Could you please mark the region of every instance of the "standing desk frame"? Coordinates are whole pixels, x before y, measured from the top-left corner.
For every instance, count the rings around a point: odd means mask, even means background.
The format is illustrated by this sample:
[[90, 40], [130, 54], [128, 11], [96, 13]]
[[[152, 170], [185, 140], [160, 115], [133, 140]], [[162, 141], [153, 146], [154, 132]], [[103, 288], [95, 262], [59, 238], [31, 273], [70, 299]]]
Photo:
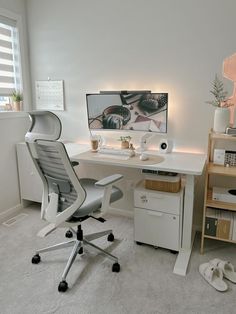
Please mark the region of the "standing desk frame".
[[[86, 163], [111, 166], [118, 166], [128, 168], [155, 170], [174, 172], [184, 175], [186, 180], [185, 185], [184, 203], [183, 214], [182, 237], [181, 246], [176, 260], [173, 272], [179, 275], [185, 276], [190, 258], [195, 235], [195, 233], [192, 229], [193, 220], [194, 198], [194, 177], [202, 174], [206, 160], [206, 154], [180, 153], [172, 153], [161, 155], [164, 160], [158, 163], [148, 163], [146, 160], [145, 164], [141, 161], [132, 165], [132, 157], [128, 163], [121, 159], [106, 158], [104, 155], [100, 158], [93, 153], [89, 151], [72, 156], [72, 160]], [[154, 152], [144, 152], [153, 156], [161, 156]]]

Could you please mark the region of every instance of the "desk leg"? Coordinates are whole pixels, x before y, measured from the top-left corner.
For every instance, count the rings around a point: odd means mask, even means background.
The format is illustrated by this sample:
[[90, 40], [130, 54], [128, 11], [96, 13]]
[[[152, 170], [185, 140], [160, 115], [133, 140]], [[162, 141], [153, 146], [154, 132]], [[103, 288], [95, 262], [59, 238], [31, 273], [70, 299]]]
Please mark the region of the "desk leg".
[[182, 243], [181, 248], [178, 254], [174, 268], [174, 269], [173, 273], [185, 276], [187, 271], [188, 264], [190, 259], [192, 247], [194, 239], [195, 234], [193, 234], [192, 227], [193, 214], [194, 192], [194, 176], [192, 175], [186, 175], [185, 197], [184, 198], [183, 218], [182, 235]]

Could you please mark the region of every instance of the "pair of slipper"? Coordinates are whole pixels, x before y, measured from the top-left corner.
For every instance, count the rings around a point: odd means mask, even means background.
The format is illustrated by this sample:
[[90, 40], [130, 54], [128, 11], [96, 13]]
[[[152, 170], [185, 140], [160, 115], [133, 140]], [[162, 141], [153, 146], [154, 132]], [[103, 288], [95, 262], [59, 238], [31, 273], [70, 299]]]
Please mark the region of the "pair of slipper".
[[200, 273], [207, 282], [217, 290], [221, 292], [227, 291], [228, 287], [227, 283], [223, 280], [223, 277], [234, 283], [236, 283], [236, 273], [233, 266], [230, 262], [221, 260], [216, 258], [212, 260], [207, 263], [204, 263], [199, 266], [199, 271]]

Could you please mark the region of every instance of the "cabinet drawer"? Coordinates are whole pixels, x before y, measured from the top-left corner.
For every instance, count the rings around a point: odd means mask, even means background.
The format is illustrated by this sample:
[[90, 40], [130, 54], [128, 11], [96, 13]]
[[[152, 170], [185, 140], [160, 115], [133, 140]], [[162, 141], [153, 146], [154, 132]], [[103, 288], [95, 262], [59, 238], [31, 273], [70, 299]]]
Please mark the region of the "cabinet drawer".
[[180, 236], [180, 219], [178, 215], [166, 214], [166, 213], [143, 209], [139, 208], [134, 208], [134, 237], [135, 241], [149, 244], [165, 248], [178, 251], [179, 250]]
[[159, 191], [151, 192], [148, 191], [144, 189], [142, 190], [135, 190], [134, 193], [134, 206], [136, 207], [148, 209], [156, 211], [161, 211], [167, 213], [178, 215], [180, 214], [181, 202], [181, 200], [183, 192], [176, 193], [158, 192]]
[[40, 202], [42, 201], [43, 187], [43, 183], [34, 164], [28, 151], [28, 147], [24, 144], [19, 144], [21, 143], [17, 144], [17, 154], [18, 168], [20, 185], [20, 189], [21, 199], [29, 200], [31, 201]]

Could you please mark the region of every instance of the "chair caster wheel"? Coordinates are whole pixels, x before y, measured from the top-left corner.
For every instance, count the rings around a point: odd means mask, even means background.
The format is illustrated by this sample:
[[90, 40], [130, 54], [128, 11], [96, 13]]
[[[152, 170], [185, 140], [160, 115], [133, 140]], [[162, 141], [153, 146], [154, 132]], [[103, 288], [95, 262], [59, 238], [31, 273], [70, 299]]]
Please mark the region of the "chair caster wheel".
[[107, 241], [112, 242], [114, 241], [114, 235], [111, 233], [110, 233], [107, 238]]
[[179, 253], [177, 252], [179, 251], [171, 250], [170, 249], [170, 253], [175, 254]]
[[78, 250], [78, 254], [81, 254], [79, 255], [83, 254], [83, 247], [82, 247]]
[[68, 288], [68, 283], [65, 281], [61, 281], [58, 286], [58, 291], [61, 292], [65, 292]]
[[112, 266], [112, 272], [118, 272], [116, 273], [120, 272], [120, 264], [118, 263], [114, 263]]
[[32, 259], [33, 260], [31, 260], [33, 264], [38, 264], [41, 260], [41, 256], [40, 258], [39, 254], [35, 254]]
[[73, 236], [73, 235], [72, 231], [68, 230], [65, 234], [65, 237], [68, 238], [72, 238]]

